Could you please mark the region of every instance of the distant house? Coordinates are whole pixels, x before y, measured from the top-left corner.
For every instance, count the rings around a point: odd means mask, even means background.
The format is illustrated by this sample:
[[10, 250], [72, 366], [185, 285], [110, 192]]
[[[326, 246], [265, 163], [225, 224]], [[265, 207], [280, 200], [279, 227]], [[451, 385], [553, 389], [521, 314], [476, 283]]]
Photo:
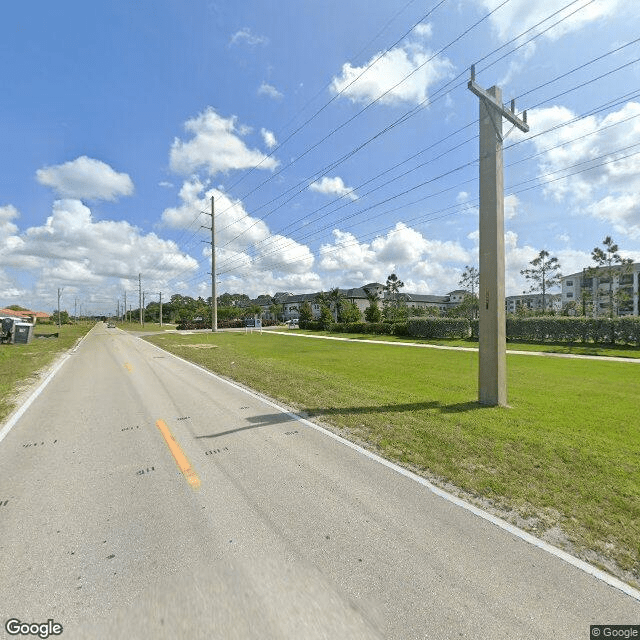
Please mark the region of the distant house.
[[0, 317], [12, 317], [19, 318], [30, 323], [35, 324], [37, 320], [49, 320], [51, 316], [45, 312], [36, 312], [28, 310], [18, 310], [8, 309], [0, 309]]

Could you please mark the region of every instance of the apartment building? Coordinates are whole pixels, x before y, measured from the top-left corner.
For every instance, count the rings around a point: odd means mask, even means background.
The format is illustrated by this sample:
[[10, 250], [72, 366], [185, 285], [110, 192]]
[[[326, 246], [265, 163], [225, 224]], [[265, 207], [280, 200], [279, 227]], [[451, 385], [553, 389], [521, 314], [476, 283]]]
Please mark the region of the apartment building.
[[612, 303], [616, 315], [622, 316], [629, 315], [639, 316], [639, 296], [640, 262], [624, 267], [614, 267], [612, 277], [609, 268], [593, 268], [562, 277], [561, 308], [576, 306], [581, 313], [598, 316], [608, 315]]
[[[505, 311], [508, 313], [516, 313], [519, 309], [523, 309], [527, 311], [542, 311], [543, 307], [542, 293], [537, 293], [533, 294], [525, 294], [505, 297]], [[544, 302], [545, 312], [552, 311], [560, 311], [562, 307], [561, 294], [552, 294], [546, 293]]]

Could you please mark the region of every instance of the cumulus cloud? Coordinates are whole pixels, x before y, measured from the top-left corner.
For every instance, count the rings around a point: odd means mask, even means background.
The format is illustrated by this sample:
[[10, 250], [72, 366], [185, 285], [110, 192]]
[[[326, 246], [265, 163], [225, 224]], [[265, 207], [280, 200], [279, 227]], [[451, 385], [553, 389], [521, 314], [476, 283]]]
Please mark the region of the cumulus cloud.
[[3, 206], [0, 206], [0, 238], [5, 238], [15, 233], [18, 229], [17, 225], [16, 225], [11, 221], [19, 217], [19, 211], [12, 205], [7, 205]]
[[134, 186], [132, 180], [126, 173], [119, 173], [107, 164], [101, 161], [85, 156], [81, 156], [64, 164], [45, 167], [35, 172], [38, 182], [53, 189], [59, 197], [81, 199], [114, 201], [120, 196], [127, 196], [133, 194]]
[[351, 233], [335, 229], [333, 233], [333, 242], [323, 244], [320, 249], [320, 267], [330, 273], [340, 273], [342, 278], [354, 285], [359, 285], [371, 281], [385, 281], [390, 272], [396, 272], [408, 287], [412, 287], [413, 292], [441, 294], [456, 288], [459, 277], [456, 263], [465, 264], [472, 260], [469, 251], [458, 243], [449, 241], [445, 242], [427, 238], [419, 231], [399, 222], [393, 229], [369, 242], [361, 242]]
[[[617, 231], [633, 238], [639, 237], [638, 215], [640, 211], [637, 194], [640, 190], [640, 156], [635, 145], [640, 144], [640, 103], [630, 102], [617, 111], [612, 112], [603, 117], [591, 116], [583, 118], [565, 126], [558, 126], [572, 121], [576, 116], [570, 109], [557, 106], [531, 111], [529, 117], [532, 131], [554, 130], [530, 140], [539, 154], [539, 170], [541, 175], [550, 174], [543, 181], [545, 193], [556, 200], [570, 206], [577, 212], [584, 212], [599, 220], [611, 222]], [[566, 175], [567, 179], [549, 181]], [[520, 134], [520, 139], [527, 138]]]
[[237, 45], [244, 44], [249, 46], [264, 45], [268, 44], [269, 40], [267, 37], [254, 34], [251, 31], [248, 27], [244, 27], [232, 35], [230, 41], [230, 45]]
[[[598, 0], [598, 2], [587, 3], [577, 11], [575, 5], [563, 9], [568, 3], [564, 0], [538, 0], [534, 2], [527, 0], [512, 0], [493, 13], [489, 19], [495, 32], [501, 41], [506, 41], [511, 39], [542, 21], [549, 16], [555, 15], [537, 27], [537, 31], [541, 32], [562, 18], [567, 18], [544, 33], [543, 37], [551, 40], [555, 40], [571, 32], [577, 31], [590, 23], [603, 20], [614, 14], [617, 7], [621, 4], [620, 0]], [[492, 11], [500, 4], [500, 0], [481, 0], [481, 4], [486, 11]], [[534, 31], [526, 35], [529, 37], [535, 33]]]
[[[434, 56], [433, 52], [426, 48], [421, 41], [409, 41], [403, 45], [392, 49], [382, 55], [378, 52], [368, 63], [361, 67], [356, 67], [348, 63], [344, 64], [340, 75], [333, 78], [330, 89], [336, 94], [341, 92], [354, 102], [368, 102], [381, 96], [381, 102], [389, 104], [408, 103], [418, 104], [427, 100], [429, 88], [435, 83], [449, 74], [453, 66], [448, 59]], [[427, 34], [424, 29], [418, 35], [423, 36]]]
[[355, 201], [358, 197], [354, 190], [346, 186], [341, 178], [338, 176], [331, 178], [324, 176], [321, 180], [313, 182], [309, 186], [310, 190], [329, 195], [336, 195], [340, 197], [345, 196]]
[[125, 221], [93, 221], [90, 209], [76, 198], [54, 201], [52, 213], [43, 226], [29, 227], [10, 247], [4, 247], [2, 262], [36, 273], [48, 281], [55, 277], [58, 281], [73, 282], [80, 286], [92, 285], [109, 277], [128, 279], [141, 272], [148, 271], [152, 266], [158, 277], [167, 279], [180, 271], [196, 269], [197, 263], [193, 258], [183, 255], [174, 242], [161, 239], [153, 233], [145, 234]]
[[283, 94], [277, 89], [273, 86], [263, 81], [258, 90], [258, 95], [262, 95], [277, 100], [283, 98]]
[[224, 118], [209, 106], [204, 112], [186, 122], [185, 129], [193, 136], [187, 142], [177, 138], [173, 142], [170, 153], [170, 167], [176, 174], [189, 175], [202, 169], [212, 176], [216, 174], [241, 169], [256, 167], [273, 170], [279, 163], [272, 157], [268, 157], [260, 151], [248, 148], [241, 137], [251, 131], [242, 125], [238, 126], [236, 117]]
[[271, 232], [265, 222], [248, 214], [240, 200], [234, 199], [219, 189], [211, 188], [197, 178], [191, 178], [184, 183], [179, 195], [182, 203], [177, 207], [169, 208], [164, 211], [162, 217], [163, 223], [174, 228], [187, 228], [200, 225], [210, 226], [210, 217], [200, 212], [199, 219], [194, 220], [194, 212], [210, 210], [210, 199], [213, 195], [216, 214], [216, 228], [217, 260], [220, 269], [227, 277], [252, 274], [259, 282], [259, 273], [266, 279], [275, 278], [277, 273], [294, 276], [304, 274], [316, 280], [316, 274], [309, 276], [314, 263], [314, 257], [309, 247], [290, 238]]

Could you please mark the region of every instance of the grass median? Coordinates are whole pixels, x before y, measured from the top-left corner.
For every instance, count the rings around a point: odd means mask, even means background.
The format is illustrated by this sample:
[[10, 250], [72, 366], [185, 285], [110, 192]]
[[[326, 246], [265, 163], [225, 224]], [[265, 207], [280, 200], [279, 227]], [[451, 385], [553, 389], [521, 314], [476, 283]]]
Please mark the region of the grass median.
[[27, 385], [33, 384], [37, 380], [39, 372], [47, 368], [54, 361], [56, 357], [70, 348], [93, 327], [93, 323], [80, 323], [72, 325], [62, 325], [60, 329], [55, 325], [36, 325], [34, 329], [34, 339], [28, 344], [0, 344], [0, 424], [14, 408], [21, 389]]
[[477, 399], [477, 353], [314, 339], [273, 334], [215, 333], [158, 335], [147, 338], [159, 346], [282, 401], [313, 418], [333, 426], [344, 435], [417, 472], [492, 509], [513, 522], [637, 585], [640, 581], [640, 435], [638, 409], [640, 363], [508, 355], [508, 408], [479, 406]]

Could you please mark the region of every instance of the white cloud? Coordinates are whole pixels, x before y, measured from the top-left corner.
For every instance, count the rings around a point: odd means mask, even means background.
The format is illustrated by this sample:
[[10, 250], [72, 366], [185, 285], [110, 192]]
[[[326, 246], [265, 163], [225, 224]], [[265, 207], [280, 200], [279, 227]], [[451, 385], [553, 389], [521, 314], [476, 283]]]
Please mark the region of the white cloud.
[[127, 196], [133, 193], [134, 187], [131, 179], [126, 173], [118, 173], [106, 163], [86, 156], [82, 156], [63, 164], [45, 167], [36, 172], [37, 179], [41, 184], [51, 187], [60, 197], [67, 198], [114, 201], [121, 195]]
[[148, 272], [152, 268], [159, 279], [168, 279], [180, 271], [196, 269], [197, 263], [193, 258], [183, 255], [174, 242], [161, 239], [153, 233], [145, 234], [125, 221], [93, 221], [90, 209], [77, 199], [67, 199], [54, 201], [52, 213], [42, 226], [29, 228], [9, 247], [3, 253], [3, 264], [8, 264], [39, 274], [40, 279], [55, 279], [83, 286], [101, 281], [105, 278], [114, 277], [128, 279], [141, 272]]
[[211, 218], [198, 211], [210, 211], [210, 199], [213, 195], [216, 215], [216, 257], [221, 275], [226, 279], [240, 275], [253, 277], [257, 282], [282, 279], [283, 274], [290, 274], [297, 282], [304, 273], [315, 281], [317, 274], [310, 275], [314, 262], [314, 257], [309, 247], [284, 236], [272, 233], [265, 222], [248, 214], [240, 200], [234, 200], [218, 189], [211, 188], [196, 178], [191, 178], [184, 183], [179, 195], [182, 202], [180, 206], [166, 209], [161, 217], [164, 224], [176, 228], [196, 228], [200, 225], [210, 226]]
[[[613, 15], [621, 0], [601, 0], [591, 3], [586, 3], [576, 12], [577, 6], [573, 5], [561, 11], [568, 3], [564, 0], [513, 0], [493, 13], [489, 19], [500, 40], [506, 41], [511, 39], [555, 13], [560, 12], [541, 24], [536, 30], [540, 32], [563, 18], [567, 18], [544, 33], [543, 37], [554, 41], [568, 33], [581, 29], [589, 23], [600, 22]], [[488, 11], [495, 9], [502, 0], [481, 0], [482, 7]], [[527, 33], [527, 38], [531, 37], [535, 32]]]
[[390, 272], [396, 272], [408, 287], [404, 290], [420, 293], [443, 294], [457, 287], [458, 271], [454, 264], [467, 264], [471, 259], [470, 253], [457, 242], [433, 240], [424, 237], [422, 233], [400, 222], [392, 230], [368, 243], [359, 241], [353, 234], [335, 229], [333, 233], [333, 242], [322, 245], [320, 249], [320, 267], [330, 273], [339, 273], [343, 280], [357, 286], [372, 281], [385, 281]]
[[588, 212], [595, 218], [611, 223], [616, 231], [621, 234], [626, 235], [633, 239], [640, 239], [640, 195], [636, 191], [620, 194], [616, 196], [609, 195], [602, 199], [589, 205]]
[[518, 210], [521, 204], [519, 199], [516, 194], [511, 194], [504, 197], [504, 214], [505, 220], [509, 220], [515, 218], [518, 213]]
[[[437, 81], [447, 76], [452, 68], [451, 62], [447, 58], [434, 57], [432, 52], [424, 47], [421, 42], [409, 42], [387, 52], [378, 60], [380, 53], [374, 55], [367, 64], [361, 67], [355, 67], [348, 63], [344, 64], [340, 76], [334, 77], [331, 84], [331, 90], [335, 93], [343, 91], [345, 96], [356, 102], [367, 102], [377, 98], [387, 92], [381, 99], [382, 103], [394, 104], [406, 102], [415, 104], [423, 102], [428, 98], [428, 89]], [[369, 69], [365, 68], [372, 65]]]
[[[551, 174], [548, 178], [542, 178], [545, 193], [578, 213], [585, 213], [599, 220], [611, 222], [618, 232], [633, 238], [639, 238], [638, 216], [640, 209], [637, 194], [640, 190], [640, 155], [630, 155], [637, 153], [640, 142], [640, 103], [630, 101], [619, 110], [602, 117], [589, 116], [530, 140], [540, 155], [538, 162], [540, 175]], [[532, 110], [528, 116], [532, 132], [540, 132], [573, 120], [576, 115], [567, 108], [555, 106], [549, 108]], [[565, 175], [569, 176], [565, 179], [547, 182]], [[527, 138], [520, 134], [520, 139]]]
[[283, 94], [277, 89], [273, 86], [263, 81], [258, 90], [258, 95], [263, 95], [276, 100], [283, 98]]
[[309, 185], [310, 190], [329, 195], [346, 196], [352, 200], [356, 200], [358, 197], [353, 189], [346, 187], [341, 177], [337, 176], [332, 178], [325, 176], [320, 180], [314, 182]]
[[0, 239], [14, 234], [19, 228], [12, 222], [12, 220], [19, 217], [19, 211], [12, 205], [0, 206]]
[[269, 39], [267, 37], [253, 34], [247, 26], [232, 35], [230, 41], [230, 45], [234, 45], [245, 44], [250, 46], [265, 45], [269, 43]]
[[270, 149], [272, 149], [278, 145], [275, 135], [272, 132], [262, 127], [261, 132], [265, 145]]
[[194, 136], [186, 142], [177, 138], [173, 142], [170, 153], [170, 166], [173, 171], [182, 175], [189, 175], [202, 168], [211, 176], [221, 172], [256, 167], [273, 170], [279, 163], [272, 157], [268, 157], [260, 151], [248, 148], [240, 136], [248, 131], [244, 126], [237, 126], [237, 117], [224, 118], [217, 114], [213, 108], [208, 107], [204, 112], [186, 122], [184, 128]]

